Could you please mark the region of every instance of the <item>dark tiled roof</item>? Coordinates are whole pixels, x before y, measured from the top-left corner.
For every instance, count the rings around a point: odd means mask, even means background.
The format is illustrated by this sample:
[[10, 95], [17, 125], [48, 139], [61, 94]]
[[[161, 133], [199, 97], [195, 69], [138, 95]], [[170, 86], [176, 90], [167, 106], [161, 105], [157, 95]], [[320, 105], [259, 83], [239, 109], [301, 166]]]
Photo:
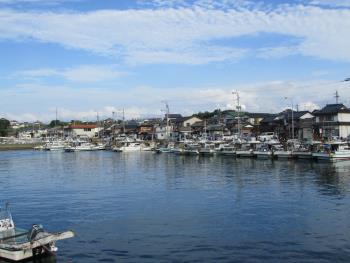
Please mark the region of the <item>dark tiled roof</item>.
[[260, 122], [262, 123], [266, 123], [273, 122], [277, 116], [278, 115], [274, 114], [273, 115], [266, 117]]
[[251, 118], [264, 118], [272, 116], [274, 114], [268, 113], [248, 113], [245, 115]]
[[328, 114], [345, 113], [350, 113], [350, 110], [343, 104], [327, 104], [325, 107], [320, 110], [316, 112], [314, 112], [314, 115], [324, 115]]
[[168, 118], [174, 119], [178, 119], [183, 117], [182, 116], [181, 114], [170, 114], [169, 113]]

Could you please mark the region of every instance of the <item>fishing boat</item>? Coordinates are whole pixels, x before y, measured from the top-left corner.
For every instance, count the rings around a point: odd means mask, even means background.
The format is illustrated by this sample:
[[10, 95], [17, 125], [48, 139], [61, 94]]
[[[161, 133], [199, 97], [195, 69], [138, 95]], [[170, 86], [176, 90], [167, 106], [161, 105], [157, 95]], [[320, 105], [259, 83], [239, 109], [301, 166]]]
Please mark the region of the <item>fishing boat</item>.
[[346, 142], [332, 142], [325, 144], [321, 145], [320, 149], [316, 152], [313, 152], [312, 155], [315, 159], [320, 160], [331, 161], [346, 160], [350, 159], [350, 148], [348, 143]]
[[112, 150], [116, 152], [140, 152], [142, 148], [141, 149], [141, 144], [137, 142], [125, 142], [122, 146], [116, 147], [115, 146]]
[[273, 158], [273, 153], [271, 149], [268, 144], [264, 143], [257, 145], [255, 152], [254, 150], [254, 155], [259, 159], [269, 159]]
[[240, 149], [237, 149], [236, 151], [236, 155], [239, 157], [254, 157], [254, 150], [255, 144], [247, 143], [242, 143]]
[[215, 154], [215, 145], [210, 143], [204, 143], [204, 145], [203, 146], [199, 148], [199, 154], [205, 156], [211, 156]]
[[200, 145], [195, 143], [191, 143], [189, 144], [185, 144], [184, 148], [183, 149], [183, 154], [186, 155], [199, 155], [199, 153]]
[[55, 140], [55, 141], [48, 142], [43, 146], [43, 150], [50, 151], [63, 151], [66, 146], [64, 141], [59, 140]]
[[273, 146], [273, 156], [277, 158], [278, 159], [288, 159], [293, 157], [292, 152], [292, 150], [290, 150], [284, 147], [283, 145], [279, 144]]
[[65, 152], [71, 152], [88, 151], [92, 151], [99, 150], [101, 149], [97, 146], [93, 144], [86, 142], [80, 142], [73, 145], [66, 146], [64, 149]]
[[56, 241], [74, 237], [74, 231], [69, 231], [53, 233], [48, 232], [40, 225], [33, 225], [29, 231], [15, 227], [13, 220], [7, 204], [6, 204], [5, 208], [0, 210], [0, 258], [2, 258], [13, 261], [21, 261], [32, 257], [36, 257], [46, 253], [51, 254], [57, 253], [57, 248], [55, 245]]
[[306, 145], [302, 144], [297, 148], [292, 151], [293, 158], [294, 157], [298, 159], [311, 159], [312, 157], [312, 152], [309, 145]]
[[236, 154], [236, 149], [234, 145], [230, 144], [220, 144], [220, 146], [216, 149], [216, 153], [220, 155], [229, 156], [235, 156]]

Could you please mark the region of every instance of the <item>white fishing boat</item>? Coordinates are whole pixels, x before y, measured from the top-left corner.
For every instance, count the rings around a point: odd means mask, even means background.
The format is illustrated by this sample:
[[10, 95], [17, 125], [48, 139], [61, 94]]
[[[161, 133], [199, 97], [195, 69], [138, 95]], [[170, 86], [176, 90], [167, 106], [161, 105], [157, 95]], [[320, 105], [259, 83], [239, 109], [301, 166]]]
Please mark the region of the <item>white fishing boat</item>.
[[96, 145], [86, 142], [79, 142], [79, 143], [67, 146], [64, 149], [65, 152], [71, 152], [88, 151], [92, 151], [99, 150], [99, 147], [96, 147]]
[[311, 159], [312, 157], [312, 152], [309, 145], [304, 145], [302, 144], [297, 148], [292, 151], [293, 158], [294, 157], [298, 159]]
[[215, 145], [210, 143], [204, 143], [204, 145], [203, 146], [199, 148], [199, 153], [200, 155], [211, 156], [215, 154]]
[[183, 149], [183, 154], [186, 155], [199, 155], [199, 153], [200, 145], [195, 143], [191, 143], [189, 144], [185, 144], [184, 148]]
[[63, 151], [66, 146], [65, 142], [60, 140], [48, 142], [43, 146], [43, 150], [50, 151]]
[[0, 210], [0, 258], [2, 258], [13, 261], [21, 261], [32, 257], [36, 257], [46, 253], [53, 254], [58, 251], [55, 245], [56, 241], [74, 237], [74, 231], [69, 231], [53, 233], [45, 231], [41, 225], [33, 225], [31, 229], [28, 231], [15, 227], [12, 217], [7, 204], [5, 208]]
[[286, 149], [283, 145], [279, 144], [273, 146], [273, 156], [277, 158], [278, 159], [288, 159], [293, 158], [292, 150]]
[[40, 151], [44, 150], [44, 145], [37, 145], [39, 146], [35, 146], [33, 149], [37, 151]]
[[112, 149], [113, 151], [118, 152], [140, 152], [142, 148], [140, 143], [138, 142], [126, 142], [121, 146], [117, 147], [117, 146]]
[[105, 150], [106, 148], [106, 144], [99, 143], [94, 145], [93, 146], [93, 150]]
[[253, 145], [252, 145], [249, 143], [242, 143], [240, 148], [236, 150], [236, 155], [239, 157], [254, 157], [254, 149]]
[[270, 146], [268, 144], [264, 143], [257, 146], [255, 152], [254, 150], [254, 155], [259, 159], [269, 159], [273, 158], [273, 153]]
[[166, 145], [161, 145], [156, 148], [155, 147], [155, 152], [158, 153], [173, 153], [175, 148], [175, 144], [171, 142], [170, 142]]
[[216, 149], [216, 153], [219, 155], [231, 156], [235, 156], [236, 154], [236, 149], [234, 145], [230, 144], [219, 144], [221, 145], [217, 148]]
[[350, 159], [350, 148], [348, 143], [346, 142], [331, 142], [327, 144], [323, 144], [317, 152], [313, 152], [312, 156], [316, 159], [319, 160], [331, 161], [346, 160]]

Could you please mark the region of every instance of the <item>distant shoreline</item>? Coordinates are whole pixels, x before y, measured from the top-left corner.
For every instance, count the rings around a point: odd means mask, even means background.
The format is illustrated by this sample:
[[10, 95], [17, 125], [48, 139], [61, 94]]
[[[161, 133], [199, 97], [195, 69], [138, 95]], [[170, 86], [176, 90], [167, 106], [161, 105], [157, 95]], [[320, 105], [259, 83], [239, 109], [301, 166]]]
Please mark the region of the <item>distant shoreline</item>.
[[39, 145], [41, 144], [0, 144], [0, 151], [18, 150], [29, 150], [34, 149], [34, 147]]

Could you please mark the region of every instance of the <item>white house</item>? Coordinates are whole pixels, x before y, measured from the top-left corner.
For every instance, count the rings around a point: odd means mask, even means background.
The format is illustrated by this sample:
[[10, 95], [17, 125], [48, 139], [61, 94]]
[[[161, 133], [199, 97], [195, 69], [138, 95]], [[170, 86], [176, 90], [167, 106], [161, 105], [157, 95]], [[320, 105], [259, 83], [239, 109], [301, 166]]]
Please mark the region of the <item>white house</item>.
[[173, 126], [169, 126], [161, 125], [155, 128], [155, 138], [158, 140], [166, 140], [173, 139], [174, 137], [174, 131]]
[[94, 124], [79, 124], [75, 125], [70, 125], [64, 128], [64, 136], [67, 137], [86, 137], [91, 138], [98, 137], [100, 132], [102, 128], [98, 127]]
[[318, 132], [322, 138], [330, 139], [333, 137], [347, 138], [350, 134], [350, 109], [343, 104], [329, 104], [320, 110], [313, 113], [316, 117], [315, 122], [315, 126], [318, 130]]

